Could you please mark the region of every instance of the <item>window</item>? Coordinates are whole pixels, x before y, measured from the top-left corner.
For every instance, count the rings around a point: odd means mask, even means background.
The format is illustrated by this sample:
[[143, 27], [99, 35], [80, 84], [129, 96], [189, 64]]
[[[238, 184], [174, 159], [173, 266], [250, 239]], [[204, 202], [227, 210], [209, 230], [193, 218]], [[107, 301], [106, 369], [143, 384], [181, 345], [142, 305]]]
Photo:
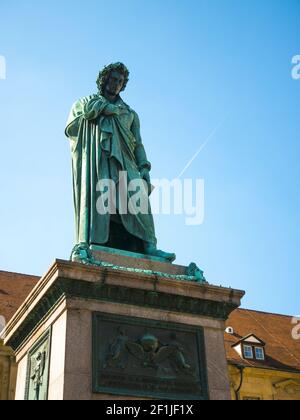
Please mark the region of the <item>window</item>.
[[266, 351], [265, 349], [266, 343], [253, 334], [249, 334], [235, 343], [232, 347], [243, 359], [256, 361], [263, 365], [266, 359]]
[[255, 347], [255, 358], [258, 360], [265, 360], [265, 358], [264, 349], [260, 347]]
[[244, 354], [245, 359], [253, 359], [253, 351], [251, 346], [245, 345], [243, 346]]

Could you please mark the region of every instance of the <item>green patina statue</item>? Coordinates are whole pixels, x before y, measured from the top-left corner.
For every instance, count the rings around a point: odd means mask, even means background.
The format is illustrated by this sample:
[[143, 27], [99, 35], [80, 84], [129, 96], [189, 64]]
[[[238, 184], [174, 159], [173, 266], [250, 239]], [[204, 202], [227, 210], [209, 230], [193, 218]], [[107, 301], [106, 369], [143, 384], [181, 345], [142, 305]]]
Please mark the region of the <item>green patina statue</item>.
[[[151, 165], [147, 157], [141, 138], [139, 116], [120, 98], [120, 92], [125, 90], [129, 77], [129, 72], [123, 63], [115, 63], [105, 67], [100, 73], [97, 82], [99, 93], [84, 98], [76, 102], [73, 106], [70, 114], [65, 132], [71, 144], [77, 246], [89, 248], [93, 246], [102, 246], [134, 252], [161, 258], [170, 262], [175, 260], [175, 254], [158, 250], [153, 219], [149, 202], [148, 188], [144, 188], [142, 200], [146, 199], [149, 211], [140, 213], [120, 210], [120, 197], [125, 194], [129, 201], [132, 196], [127, 187], [132, 180], [143, 180], [146, 186], [150, 186], [150, 175]], [[115, 188], [115, 211], [99, 212], [99, 181], [110, 180], [114, 182]], [[126, 173], [126, 185], [120, 181], [120, 173]]]

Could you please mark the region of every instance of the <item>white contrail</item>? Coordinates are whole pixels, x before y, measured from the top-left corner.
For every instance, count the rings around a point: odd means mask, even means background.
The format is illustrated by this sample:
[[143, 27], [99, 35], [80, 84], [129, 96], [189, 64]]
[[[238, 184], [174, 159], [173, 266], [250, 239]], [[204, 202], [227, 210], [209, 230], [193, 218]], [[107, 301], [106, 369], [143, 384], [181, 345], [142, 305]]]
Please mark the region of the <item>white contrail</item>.
[[195, 154], [184, 168], [180, 174], [179, 174], [178, 178], [181, 178], [186, 171], [191, 165], [196, 158], [197, 158], [201, 151], [205, 148], [208, 143], [213, 137], [219, 129], [224, 123], [227, 118], [226, 116], [216, 127], [215, 127], [203, 143], [202, 143], [200, 147]]

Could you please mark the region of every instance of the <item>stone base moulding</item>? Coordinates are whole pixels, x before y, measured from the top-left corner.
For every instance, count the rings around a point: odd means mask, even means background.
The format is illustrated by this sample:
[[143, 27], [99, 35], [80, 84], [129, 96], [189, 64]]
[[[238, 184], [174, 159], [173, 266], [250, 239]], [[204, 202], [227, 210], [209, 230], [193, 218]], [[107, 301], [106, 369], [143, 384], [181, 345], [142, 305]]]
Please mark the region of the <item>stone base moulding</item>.
[[[67, 261], [57, 260], [42, 278], [5, 328], [5, 344], [13, 348], [18, 366], [16, 399], [78, 400], [159, 399], [231, 399], [223, 336], [226, 320], [231, 312], [239, 306], [244, 292], [236, 290], [212, 286], [206, 283], [188, 282], [140, 270], [132, 271], [121, 270], [116, 267], [126, 266], [120, 255], [115, 267], [95, 267]], [[160, 272], [167, 271], [168, 263], [164, 267], [159, 263], [153, 262], [152, 271]], [[171, 274], [185, 270], [169, 264]]]

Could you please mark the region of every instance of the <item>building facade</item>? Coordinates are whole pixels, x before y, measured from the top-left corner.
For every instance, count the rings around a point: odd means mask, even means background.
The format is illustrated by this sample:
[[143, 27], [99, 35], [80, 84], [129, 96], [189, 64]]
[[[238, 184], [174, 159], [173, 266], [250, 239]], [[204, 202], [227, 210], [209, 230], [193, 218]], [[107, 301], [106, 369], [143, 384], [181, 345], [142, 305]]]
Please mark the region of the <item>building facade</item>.
[[[0, 333], [22, 303], [33, 288], [38, 283], [39, 277], [1, 271], [0, 272]], [[16, 378], [17, 370], [13, 351], [9, 348], [4, 346], [2, 338], [0, 340], [0, 400], [14, 400], [16, 384]]]
[[225, 335], [225, 342], [231, 386], [232, 400], [300, 400], [300, 337], [295, 332], [297, 328], [293, 321], [294, 317], [242, 309], [238, 309], [233, 312], [228, 320]]

